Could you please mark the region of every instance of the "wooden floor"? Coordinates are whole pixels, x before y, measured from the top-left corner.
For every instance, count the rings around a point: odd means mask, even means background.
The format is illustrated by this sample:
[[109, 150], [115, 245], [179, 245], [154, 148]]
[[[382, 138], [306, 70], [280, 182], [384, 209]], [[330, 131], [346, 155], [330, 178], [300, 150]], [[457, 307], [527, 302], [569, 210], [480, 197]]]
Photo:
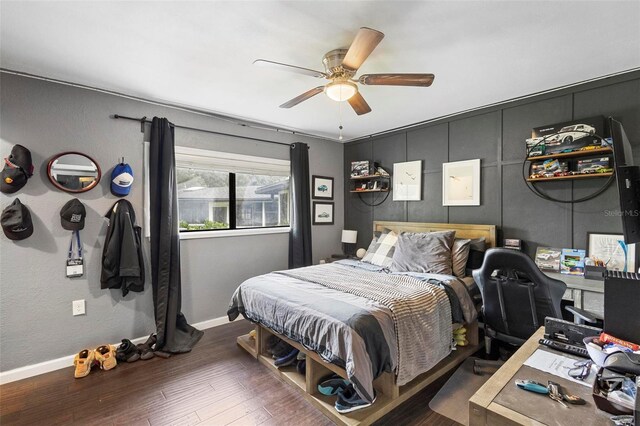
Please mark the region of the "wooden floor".
[[[174, 356], [168, 359], [155, 358], [151, 360], [119, 365], [112, 371], [93, 370], [89, 376], [74, 380], [72, 367], [0, 386], [0, 425], [52, 425], [57, 424], [98, 425], [279, 425], [333, 425], [331, 421], [316, 409], [287, 384], [283, 382], [236, 345], [236, 337], [248, 332], [252, 327], [247, 321], [239, 321], [208, 330], [191, 353]], [[416, 396], [379, 421], [375, 425], [456, 425], [456, 423], [431, 411], [428, 406], [429, 401], [445, 381], [446, 377]]]

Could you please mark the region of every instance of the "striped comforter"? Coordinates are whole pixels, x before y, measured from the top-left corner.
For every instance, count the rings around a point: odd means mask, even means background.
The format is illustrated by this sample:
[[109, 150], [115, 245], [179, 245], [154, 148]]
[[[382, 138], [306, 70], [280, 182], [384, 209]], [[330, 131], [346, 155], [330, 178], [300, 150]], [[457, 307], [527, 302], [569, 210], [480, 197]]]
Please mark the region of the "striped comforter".
[[[442, 286], [404, 274], [391, 274], [374, 268], [358, 267], [346, 261], [329, 264], [276, 272], [249, 279], [238, 288], [232, 298], [228, 314], [230, 319], [234, 319], [240, 314], [298, 342], [317, 353], [324, 359], [344, 368], [359, 394], [370, 402], [373, 398], [373, 380], [385, 371], [395, 372], [397, 384], [402, 385], [431, 368], [451, 352], [452, 314], [450, 299]], [[445, 276], [438, 276], [440, 284]]]

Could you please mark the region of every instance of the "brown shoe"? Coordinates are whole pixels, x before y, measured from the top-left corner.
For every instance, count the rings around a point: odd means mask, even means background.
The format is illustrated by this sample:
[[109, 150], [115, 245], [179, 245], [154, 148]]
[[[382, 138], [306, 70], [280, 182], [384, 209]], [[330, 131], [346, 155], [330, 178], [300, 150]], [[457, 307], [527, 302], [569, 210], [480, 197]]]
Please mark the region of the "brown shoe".
[[96, 361], [100, 363], [100, 368], [104, 370], [109, 370], [116, 367], [117, 363], [116, 356], [116, 350], [115, 346], [109, 345], [98, 346], [95, 351], [95, 355]]
[[93, 350], [84, 349], [77, 354], [74, 359], [75, 370], [74, 375], [75, 378], [81, 378], [86, 376], [90, 373], [93, 363], [95, 359], [95, 355]]

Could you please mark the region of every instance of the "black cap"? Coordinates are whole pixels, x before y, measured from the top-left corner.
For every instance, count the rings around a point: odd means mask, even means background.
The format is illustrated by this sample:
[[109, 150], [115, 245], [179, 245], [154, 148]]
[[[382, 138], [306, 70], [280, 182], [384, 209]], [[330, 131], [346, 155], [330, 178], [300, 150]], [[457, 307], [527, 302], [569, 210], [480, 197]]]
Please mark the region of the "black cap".
[[86, 215], [86, 208], [76, 197], [65, 204], [60, 211], [61, 221], [62, 227], [67, 230], [82, 230], [84, 227], [84, 223]]
[[33, 165], [30, 151], [22, 145], [15, 145], [12, 149], [11, 154], [5, 159], [5, 163], [1, 173], [0, 186], [0, 191], [4, 193], [13, 193], [19, 190], [26, 184], [28, 179], [33, 175], [34, 166]]
[[27, 207], [22, 204], [18, 198], [16, 198], [13, 203], [4, 209], [1, 216], [0, 222], [5, 235], [12, 240], [22, 240], [27, 238], [33, 234], [33, 225], [30, 212]]

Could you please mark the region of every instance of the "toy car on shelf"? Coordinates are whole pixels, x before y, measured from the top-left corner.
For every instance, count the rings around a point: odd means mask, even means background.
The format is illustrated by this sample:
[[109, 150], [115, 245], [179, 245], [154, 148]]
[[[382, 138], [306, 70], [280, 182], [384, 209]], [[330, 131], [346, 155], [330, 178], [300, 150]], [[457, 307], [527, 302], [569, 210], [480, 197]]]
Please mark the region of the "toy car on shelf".
[[553, 173], [554, 178], [555, 177], [570, 176], [571, 174], [572, 173], [566, 170], [558, 170]]
[[605, 167], [599, 164], [594, 164], [581, 170], [581, 173], [585, 174], [600, 173], [604, 173], [599, 170], [606, 168]]
[[613, 169], [612, 168], [608, 168], [604, 167], [605, 168], [600, 168], [595, 172], [598, 173], [612, 173], [613, 171]]
[[583, 147], [578, 150], [580, 151], [588, 151], [602, 148], [602, 146], [594, 145], [590, 145]]

